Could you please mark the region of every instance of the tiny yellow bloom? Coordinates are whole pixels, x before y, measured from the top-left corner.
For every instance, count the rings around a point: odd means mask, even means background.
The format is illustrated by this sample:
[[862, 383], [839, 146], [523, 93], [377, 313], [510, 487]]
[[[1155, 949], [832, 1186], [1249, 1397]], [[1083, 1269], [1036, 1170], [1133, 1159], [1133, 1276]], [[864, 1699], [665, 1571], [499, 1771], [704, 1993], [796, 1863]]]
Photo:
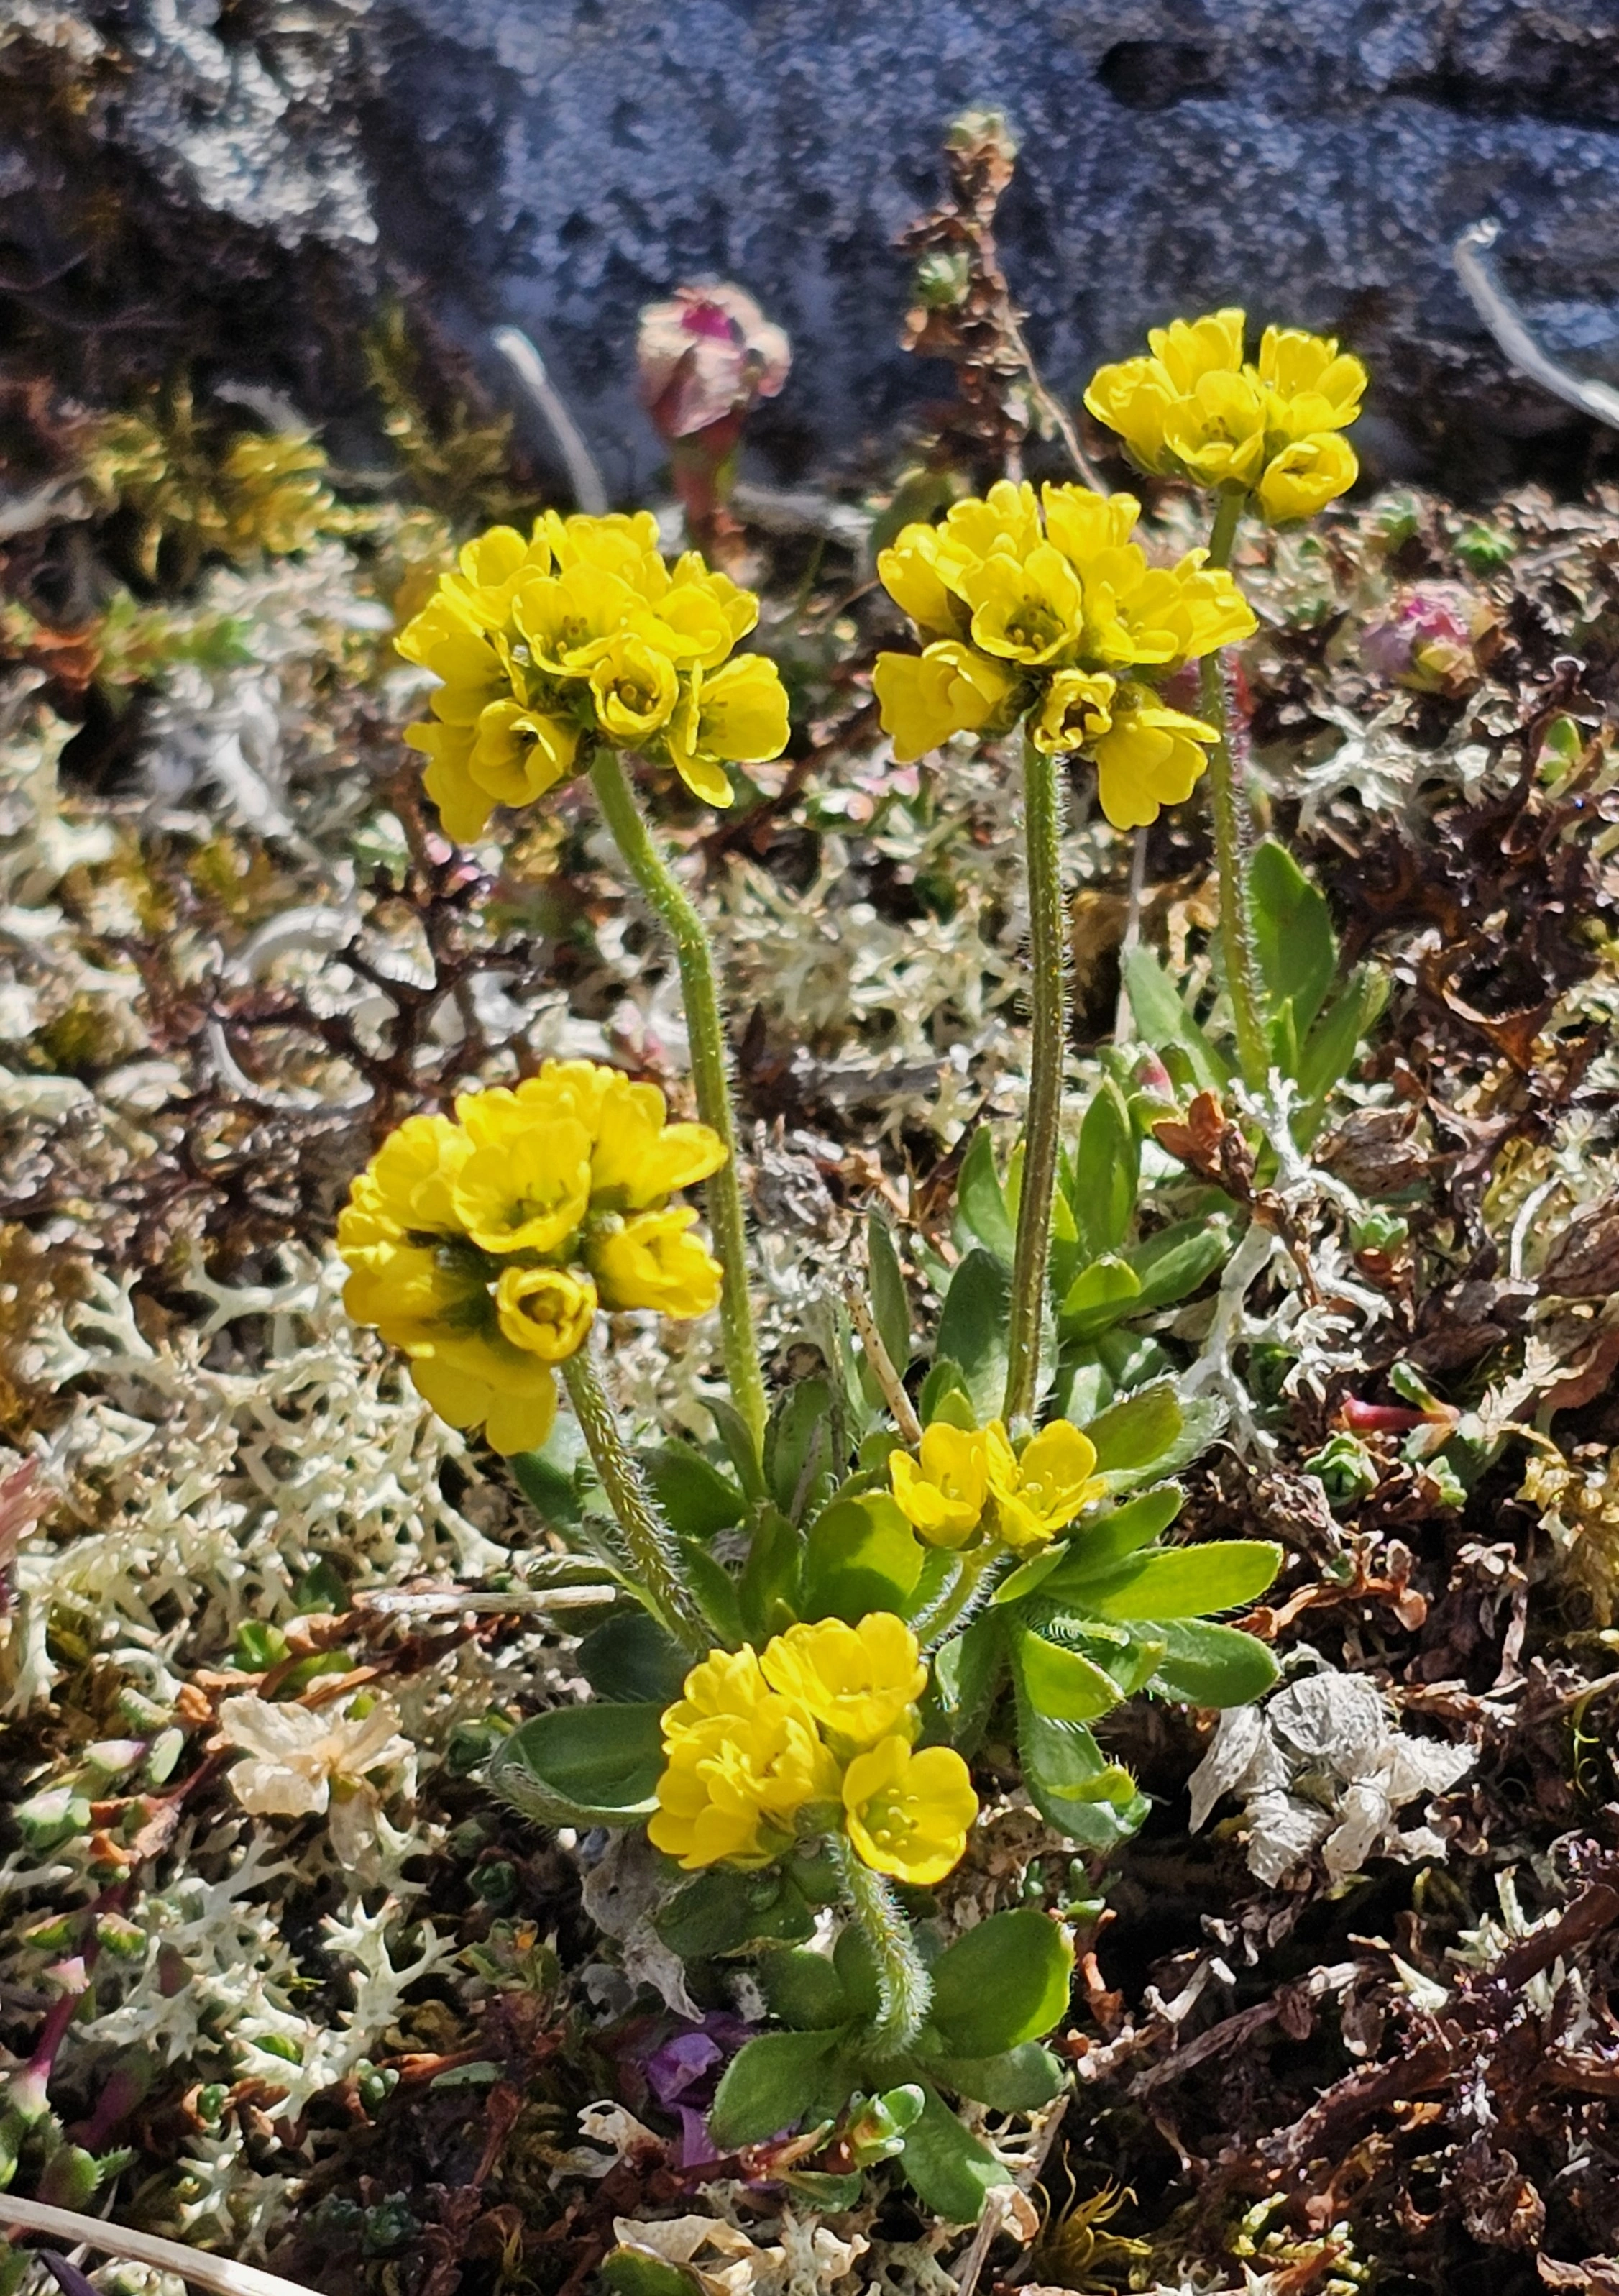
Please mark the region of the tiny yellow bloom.
[[[1337, 340], [1302, 331], [1270, 326], [1263, 332], [1256, 364], [1257, 377], [1280, 401], [1309, 416], [1297, 436], [1315, 430], [1344, 429], [1357, 419], [1369, 378], [1361, 361], [1351, 355], [1339, 352]], [[1327, 411], [1316, 413], [1317, 403]]]
[[431, 711], [442, 722], [454, 725], [473, 725], [484, 708], [510, 690], [510, 669], [503, 646], [441, 588], [396, 638], [395, 648], [405, 659], [428, 670], [442, 682], [430, 698]]
[[1111, 709], [1116, 681], [1106, 673], [1061, 669], [1051, 678], [1039, 713], [1031, 717], [1030, 735], [1036, 747], [1050, 754], [1060, 754], [1081, 750], [1108, 731], [1112, 722]]
[[937, 1420], [923, 1431], [918, 1462], [901, 1450], [889, 1455], [889, 1470], [893, 1496], [902, 1513], [929, 1545], [952, 1548], [962, 1546], [979, 1526], [988, 1496], [987, 1465], [984, 1431], [961, 1430]]
[[640, 1213], [621, 1223], [609, 1220], [593, 1227], [586, 1248], [603, 1305], [613, 1310], [653, 1309], [673, 1318], [688, 1319], [708, 1313], [718, 1301], [723, 1270], [697, 1237], [687, 1233], [698, 1219], [692, 1209], [675, 1209]]
[[1190, 394], [1206, 375], [1241, 370], [1247, 316], [1240, 308], [1228, 307], [1194, 321], [1175, 320], [1166, 328], [1149, 330], [1149, 341], [1153, 355], [1174, 390], [1181, 395]]
[[1047, 538], [1083, 578], [1093, 562], [1104, 554], [1128, 545], [1141, 510], [1139, 499], [1124, 492], [1105, 496], [1080, 485], [1046, 483], [1042, 491]]
[[928, 645], [920, 656], [884, 653], [878, 656], [872, 681], [883, 728], [889, 734], [896, 763], [907, 764], [930, 751], [958, 733], [981, 730], [1003, 709], [1017, 680], [1001, 663], [960, 642], [946, 639]]
[[719, 602], [705, 588], [691, 584], [669, 587], [656, 604], [635, 619], [634, 633], [680, 667], [715, 668], [725, 660], [733, 643], [729, 621]]
[[453, 1233], [458, 1227], [450, 1191], [456, 1174], [467, 1160], [470, 1147], [456, 1125], [445, 1117], [420, 1115], [406, 1119], [388, 1136], [352, 1188], [351, 1201], [372, 1201], [397, 1225], [399, 1232]]
[[503, 1254], [521, 1250], [554, 1253], [582, 1225], [589, 1201], [591, 1140], [585, 1128], [570, 1118], [538, 1122], [498, 1143], [475, 1149], [455, 1177], [451, 1193], [454, 1211], [466, 1234], [485, 1251]]
[[692, 1871], [723, 1861], [745, 1867], [764, 1865], [790, 1846], [797, 1812], [816, 1802], [837, 1805], [838, 1767], [807, 1718], [785, 1700], [772, 1694], [754, 1707], [744, 1720], [666, 1738], [666, 1765], [658, 1783], [658, 1808], [647, 1827], [652, 1844]]
[[1217, 373], [1203, 376], [1190, 395], [1177, 399], [1165, 415], [1163, 433], [1165, 449], [1177, 467], [1206, 487], [1254, 486], [1264, 463], [1267, 409], [1265, 397], [1258, 383], [1247, 374]]
[[986, 1431], [989, 1481], [996, 1501], [1000, 1535], [1006, 1544], [1018, 1549], [1043, 1545], [1074, 1519], [1106, 1486], [1095, 1474], [1097, 1454], [1090, 1438], [1070, 1422], [1061, 1418], [1050, 1423], [1029, 1440], [1020, 1456], [1014, 1452], [1003, 1424], [995, 1421]]
[[509, 698], [488, 705], [479, 715], [468, 759], [468, 770], [476, 785], [501, 803], [519, 807], [543, 794], [572, 772], [578, 740], [578, 728], [561, 719], [524, 709]]
[[873, 1611], [854, 1627], [836, 1620], [796, 1625], [771, 1641], [760, 1657], [761, 1669], [770, 1685], [810, 1714], [838, 1751], [846, 1755], [867, 1748], [895, 1733], [907, 1742], [916, 1734], [913, 1704], [927, 1685], [927, 1669], [912, 1629], [893, 1613]]
[[1043, 544], [1043, 533], [1033, 485], [1003, 480], [994, 483], [983, 498], [972, 497], [952, 505], [939, 529], [939, 567], [952, 587], [959, 587], [959, 572], [966, 567], [998, 554], [1021, 559]]
[[1078, 578], [1064, 554], [1049, 544], [1042, 542], [1019, 561], [1010, 554], [991, 554], [960, 576], [961, 593], [972, 609], [971, 632], [975, 644], [984, 652], [1034, 667], [1051, 665], [1077, 646], [1083, 627], [1083, 595]]
[[1268, 463], [1258, 485], [1257, 500], [1262, 515], [1274, 526], [1312, 516], [1354, 484], [1359, 466], [1353, 450], [1336, 431], [1327, 430], [1288, 445]]
[[1165, 445], [1165, 423], [1179, 396], [1160, 363], [1152, 357], [1138, 357], [1126, 361], [1106, 365], [1097, 370], [1083, 397], [1087, 409], [1122, 439], [1138, 468], [1161, 473], [1172, 467]]
[[1215, 727], [1165, 706], [1151, 688], [1131, 684], [1119, 689], [1111, 729], [1093, 744], [1100, 800], [1106, 817], [1116, 828], [1125, 829], [1150, 824], [1165, 805], [1183, 801], [1207, 765], [1203, 747], [1219, 738]]
[[758, 622], [759, 606], [756, 594], [735, 583], [726, 574], [708, 568], [700, 553], [691, 550], [681, 556], [669, 576], [672, 588], [697, 587], [717, 603], [726, 621], [733, 645], [749, 633]]
[[584, 560], [568, 566], [560, 575], [529, 580], [518, 590], [511, 604], [514, 628], [527, 645], [536, 668], [553, 676], [587, 678], [600, 659], [645, 603], [638, 592], [614, 573]]
[[481, 1427], [491, 1447], [504, 1456], [543, 1447], [554, 1423], [557, 1407], [556, 1386], [549, 1369], [532, 1357], [521, 1357], [521, 1374], [514, 1377], [492, 1352], [485, 1366], [474, 1360], [474, 1349], [467, 1346], [455, 1362], [438, 1354], [411, 1358], [409, 1374], [421, 1395], [446, 1423], [464, 1431]]
[[788, 695], [773, 662], [752, 653], [727, 662], [716, 669], [694, 668], [666, 731], [669, 757], [687, 786], [703, 801], [720, 807], [730, 805], [733, 793], [724, 763], [768, 763], [785, 750], [789, 732]]
[[849, 1764], [842, 1787], [847, 1832], [857, 1855], [871, 1869], [919, 1887], [941, 1882], [961, 1860], [978, 1806], [966, 1763], [953, 1750], [934, 1746], [917, 1753], [903, 1735], [888, 1736]]
[[656, 1085], [635, 1084], [617, 1075], [602, 1094], [593, 1122], [590, 1191], [593, 1209], [638, 1212], [658, 1206], [675, 1191], [707, 1178], [726, 1161], [726, 1151], [718, 1133], [700, 1123], [667, 1124], [665, 1097]]
[[712, 1648], [707, 1659], [691, 1669], [684, 1678], [680, 1700], [665, 1710], [660, 1722], [666, 1749], [680, 1739], [718, 1726], [723, 1731], [738, 1725], [745, 1725], [773, 1694], [765, 1679], [756, 1651], [749, 1645], [734, 1652]]
[[481, 835], [494, 808], [494, 799], [470, 778], [470, 760], [476, 733], [473, 726], [451, 726], [433, 720], [413, 724], [404, 732], [406, 743], [429, 758], [422, 778], [425, 790], [437, 808], [445, 833], [457, 843], [470, 843]]
[[590, 673], [590, 684], [601, 734], [615, 746], [638, 747], [666, 724], [679, 698], [679, 682], [673, 661], [644, 639], [625, 631], [614, 636], [601, 651]]
[[659, 551], [657, 521], [651, 512], [560, 515], [548, 511], [535, 529], [547, 542], [559, 569], [565, 571], [583, 566], [616, 576], [643, 598], [654, 602], [667, 586], [668, 575]]
[[877, 571], [885, 589], [925, 636], [965, 636], [969, 616], [964, 603], [948, 586], [941, 570], [942, 538], [940, 530], [925, 523], [912, 523], [902, 529], [893, 545], [878, 554]]
[[442, 594], [478, 625], [491, 633], [504, 633], [509, 624], [512, 595], [522, 582], [547, 575], [552, 570], [552, 552], [539, 527], [527, 541], [513, 528], [499, 525], [463, 545], [458, 556], [457, 571], [442, 577]]
[[495, 1300], [500, 1332], [511, 1344], [549, 1363], [559, 1363], [576, 1353], [587, 1337], [597, 1306], [596, 1288], [590, 1277], [566, 1269], [546, 1267], [509, 1267], [503, 1271], [495, 1285]]

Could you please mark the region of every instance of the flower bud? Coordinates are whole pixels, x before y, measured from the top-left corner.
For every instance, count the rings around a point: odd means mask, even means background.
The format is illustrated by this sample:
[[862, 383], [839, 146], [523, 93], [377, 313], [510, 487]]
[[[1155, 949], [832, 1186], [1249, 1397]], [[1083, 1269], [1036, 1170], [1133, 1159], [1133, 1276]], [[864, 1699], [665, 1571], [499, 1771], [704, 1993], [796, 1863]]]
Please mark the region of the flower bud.
[[1414, 691], [1460, 696], [1478, 683], [1478, 668], [1472, 643], [1487, 619], [1487, 608], [1482, 617], [1476, 603], [1460, 586], [1433, 583], [1398, 594], [1385, 619], [1368, 627], [1360, 639], [1362, 661], [1375, 676]]

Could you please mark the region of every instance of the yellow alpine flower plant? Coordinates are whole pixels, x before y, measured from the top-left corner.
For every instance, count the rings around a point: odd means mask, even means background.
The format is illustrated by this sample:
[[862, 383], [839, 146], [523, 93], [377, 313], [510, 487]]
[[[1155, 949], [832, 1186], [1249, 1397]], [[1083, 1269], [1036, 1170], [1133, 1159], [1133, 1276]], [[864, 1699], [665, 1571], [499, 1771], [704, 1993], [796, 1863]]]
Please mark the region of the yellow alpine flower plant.
[[1247, 497], [1265, 521], [1277, 526], [1312, 517], [1352, 486], [1359, 472], [1355, 454], [1340, 434], [1357, 419], [1368, 378], [1362, 364], [1329, 339], [1296, 329], [1266, 327], [1255, 362], [1245, 359], [1246, 314], [1235, 307], [1149, 332], [1150, 354], [1100, 368], [1084, 396], [1090, 412], [1121, 436], [1133, 461], [1145, 471], [1178, 475]]
[[956, 1751], [941, 1746], [913, 1751], [928, 1671], [912, 1629], [894, 1614], [872, 1611], [854, 1627], [835, 1620], [794, 1626], [756, 1651], [713, 1652], [686, 1676], [681, 1698], [662, 1715], [663, 1767], [648, 1833], [655, 1845], [691, 1871], [722, 1863], [746, 1868], [767, 1864], [807, 1834], [841, 1833], [870, 1870], [924, 1887], [943, 1880], [960, 1860], [978, 1806], [966, 1764]]
[[339, 1223], [338, 1248], [352, 1271], [344, 1292], [347, 1312], [405, 1353], [416, 1389], [454, 1427], [482, 1427], [491, 1446], [505, 1454], [539, 1447], [557, 1411], [553, 1370], [584, 1348], [597, 1309], [649, 1308], [679, 1318], [706, 1314], [716, 1302], [721, 1271], [691, 1230], [697, 1213], [668, 1204], [672, 1194], [717, 1170], [724, 1153], [717, 1136], [703, 1124], [668, 1123], [663, 1093], [598, 1063], [548, 1062], [536, 1078], [459, 1096], [454, 1118], [421, 1115], [406, 1119], [356, 1179]]
[[423, 780], [449, 836], [464, 842], [482, 835], [495, 806], [527, 806], [590, 761], [596, 750], [633, 750], [672, 767], [695, 795], [715, 807], [732, 801], [726, 762], [762, 763], [779, 756], [788, 742], [788, 699], [773, 665], [761, 656], [729, 657], [757, 621], [757, 599], [688, 551], [670, 568], [658, 548], [657, 522], [650, 513], [560, 516], [547, 511], [527, 536], [497, 526], [470, 544], [396, 642], [399, 653], [436, 677], [429, 719], [408, 728], [405, 739], [429, 759]]
[[977, 1540], [1002, 1548], [1030, 1549], [1045, 1545], [1106, 1489], [1095, 1472], [1098, 1455], [1089, 1437], [1068, 1420], [1049, 1422], [1018, 1450], [999, 1419], [980, 1429], [964, 1430], [937, 1420], [923, 1431], [917, 1457], [902, 1449], [890, 1453], [888, 1463], [892, 1496], [902, 1513], [926, 1544], [956, 1550]]
[[1134, 536], [1141, 504], [1129, 495], [1101, 496], [1082, 487], [1045, 485], [1038, 502], [1032, 486], [1000, 480], [985, 497], [955, 504], [939, 526], [909, 525], [879, 557], [879, 573], [890, 595], [911, 617], [923, 643], [920, 653], [879, 655], [872, 681], [896, 761], [910, 762], [960, 732], [1000, 734], [1026, 718], [1030, 742], [1049, 756], [1079, 751], [1095, 761], [1102, 811], [1121, 829], [1146, 824], [1191, 791], [1215, 727], [1165, 702], [1155, 682], [1255, 630], [1255, 619], [1228, 573], [1194, 549], [1172, 568], [1153, 567]]

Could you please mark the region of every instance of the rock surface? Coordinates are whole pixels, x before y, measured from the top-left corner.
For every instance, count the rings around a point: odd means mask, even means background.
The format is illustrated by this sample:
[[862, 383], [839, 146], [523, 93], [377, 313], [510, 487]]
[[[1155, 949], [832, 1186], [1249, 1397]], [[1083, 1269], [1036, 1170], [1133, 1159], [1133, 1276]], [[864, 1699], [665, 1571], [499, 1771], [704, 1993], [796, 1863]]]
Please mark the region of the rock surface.
[[356, 319], [380, 283], [404, 282], [453, 340], [480, 352], [490, 325], [514, 321], [538, 340], [618, 492], [636, 491], [662, 456], [629, 386], [634, 316], [640, 302], [694, 275], [737, 278], [791, 332], [797, 368], [759, 430], [783, 472], [835, 463], [939, 387], [895, 347], [907, 283], [894, 234], [938, 194], [941, 130], [968, 103], [1000, 105], [1022, 139], [1020, 175], [1003, 210], [1002, 254], [1051, 381], [1071, 392], [1094, 361], [1129, 350], [1152, 320], [1223, 301], [1338, 330], [1378, 361], [1380, 407], [1368, 440], [1394, 469], [1443, 446], [1487, 463], [1492, 439], [1580, 433], [1579, 419], [1509, 375], [1453, 278], [1450, 242], [1481, 215], [1501, 219], [1500, 271], [1550, 348], [1590, 373], [1619, 377], [1619, 12], [1606, 0], [6, 0], [0, 44], [0, 272], [42, 283], [23, 314], [37, 320], [108, 275], [96, 354], [105, 372], [160, 363], [183, 312], [207, 308], [206, 357], [282, 384], [328, 415], [359, 402]]

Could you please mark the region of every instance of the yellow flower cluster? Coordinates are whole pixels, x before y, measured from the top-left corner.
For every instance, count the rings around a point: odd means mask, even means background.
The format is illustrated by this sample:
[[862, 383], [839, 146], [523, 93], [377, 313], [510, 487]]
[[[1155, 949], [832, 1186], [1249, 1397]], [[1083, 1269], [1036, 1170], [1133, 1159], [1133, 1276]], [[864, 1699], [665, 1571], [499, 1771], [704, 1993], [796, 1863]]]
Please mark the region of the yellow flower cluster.
[[1105, 1487], [1095, 1472], [1097, 1452], [1083, 1431], [1061, 1418], [1041, 1429], [1018, 1454], [1002, 1421], [971, 1431], [936, 1420], [923, 1431], [918, 1460], [901, 1450], [889, 1455], [892, 1492], [900, 1510], [925, 1541], [938, 1547], [960, 1548], [981, 1531], [1014, 1550], [1042, 1546], [1067, 1525]]
[[1146, 471], [1186, 476], [1206, 487], [1243, 490], [1271, 525], [1311, 517], [1354, 483], [1358, 460], [1340, 432], [1358, 418], [1368, 374], [1359, 359], [1338, 351], [1337, 341], [1296, 330], [1269, 327], [1263, 335], [1256, 363], [1244, 361], [1245, 313], [1231, 308], [1149, 332], [1152, 354], [1100, 368], [1085, 395], [1085, 404], [1099, 419], [1123, 437], [1133, 460]]
[[721, 1862], [745, 1867], [765, 1866], [804, 1834], [842, 1829], [866, 1866], [907, 1882], [928, 1886], [943, 1879], [959, 1861], [977, 1807], [967, 1765], [953, 1750], [913, 1748], [927, 1669], [912, 1628], [894, 1614], [875, 1611], [853, 1627], [838, 1620], [797, 1625], [756, 1651], [714, 1652], [687, 1675], [681, 1699], [662, 1716], [666, 1763], [649, 1832], [653, 1844], [691, 1871]]
[[1038, 504], [1032, 486], [1001, 480], [985, 496], [955, 504], [939, 526], [908, 525], [877, 561], [881, 582], [914, 623], [924, 643], [920, 655], [880, 654], [872, 680], [897, 762], [910, 762], [959, 732], [1002, 733], [1025, 716], [1034, 744], [1051, 754], [1083, 750], [1096, 760], [1102, 810], [1121, 829], [1150, 823], [1163, 805], [1184, 800], [1205, 767], [1203, 746], [1218, 738], [1211, 726], [1167, 706], [1149, 682], [1254, 631], [1256, 619], [1227, 572], [1206, 567], [1206, 551], [1192, 550], [1173, 568], [1153, 568], [1132, 537], [1141, 504], [1128, 495], [1102, 496], [1079, 487], [1045, 485]]
[[651, 1308], [678, 1318], [707, 1313], [717, 1300], [721, 1270], [691, 1230], [696, 1211], [667, 1205], [671, 1193], [711, 1175], [725, 1160], [720, 1137], [703, 1124], [668, 1123], [663, 1094], [603, 1065], [549, 1062], [534, 1079], [460, 1096], [454, 1119], [424, 1115], [406, 1119], [354, 1182], [338, 1227], [338, 1248], [352, 1271], [343, 1296], [348, 1312], [406, 1353], [415, 1387], [441, 1416], [458, 1428], [483, 1427], [493, 1447], [508, 1454], [544, 1443], [556, 1414], [555, 1366], [585, 1345], [596, 1309]]
[[396, 640], [399, 652], [441, 680], [430, 698], [431, 720], [408, 728], [405, 739], [430, 759], [424, 779], [448, 834], [464, 842], [480, 834], [495, 805], [527, 805], [585, 763], [593, 745], [638, 751], [672, 765], [697, 797], [719, 807], [732, 800], [725, 761], [764, 762], [779, 756], [788, 741], [788, 701], [774, 665], [757, 654], [728, 659], [758, 619], [758, 600], [689, 551], [670, 569], [659, 551], [652, 514], [560, 517], [548, 511], [526, 539], [514, 528], [497, 526], [462, 549], [458, 563]]

